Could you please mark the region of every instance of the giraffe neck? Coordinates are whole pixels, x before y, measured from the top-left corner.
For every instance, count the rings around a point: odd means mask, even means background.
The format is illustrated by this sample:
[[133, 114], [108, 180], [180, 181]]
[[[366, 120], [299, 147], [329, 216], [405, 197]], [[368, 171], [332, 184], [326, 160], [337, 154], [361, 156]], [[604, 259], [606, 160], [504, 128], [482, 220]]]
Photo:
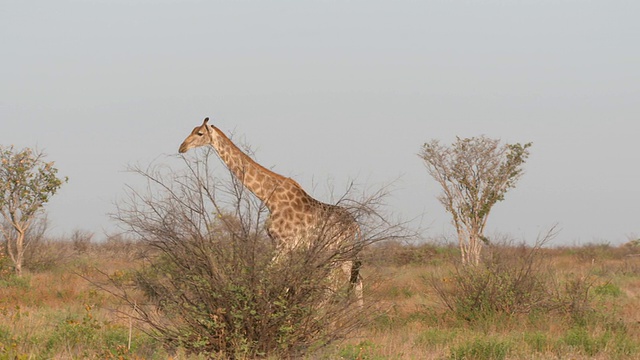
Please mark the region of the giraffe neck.
[[212, 144], [218, 155], [235, 177], [241, 181], [246, 188], [256, 195], [267, 207], [273, 213], [277, 205], [279, 200], [288, 197], [292, 193], [305, 194], [302, 196], [308, 196], [297, 182], [291, 179], [278, 174], [264, 167], [256, 162], [241, 150], [220, 130], [214, 126], [211, 126], [212, 130], [209, 135], [212, 137]]

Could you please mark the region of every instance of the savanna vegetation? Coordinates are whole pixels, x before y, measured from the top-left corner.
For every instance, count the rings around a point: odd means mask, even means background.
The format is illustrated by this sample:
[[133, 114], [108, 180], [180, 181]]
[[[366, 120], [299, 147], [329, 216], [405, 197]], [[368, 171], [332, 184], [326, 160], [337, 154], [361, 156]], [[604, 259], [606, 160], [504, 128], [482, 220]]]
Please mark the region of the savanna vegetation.
[[[638, 242], [618, 247], [600, 244], [571, 247], [543, 248], [515, 245], [502, 245], [486, 249], [479, 271], [470, 272], [459, 265], [459, 247], [452, 245], [408, 245], [395, 242], [385, 242], [369, 247], [363, 255], [366, 299], [368, 303], [366, 321], [359, 322], [341, 339], [296, 355], [304, 359], [632, 359], [640, 357], [640, 262]], [[25, 262], [25, 272], [21, 278], [8, 270], [6, 258], [1, 260], [0, 291], [0, 359], [168, 359], [197, 359], [206, 357], [190, 353], [180, 346], [167, 346], [147, 324], [135, 320], [135, 302], [127, 303], [91, 284], [105, 275], [123, 281], [144, 268], [147, 246], [116, 236], [103, 243], [90, 242], [90, 233], [79, 231], [67, 239], [43, 240], [34, 245]]]
[[[11, 227], [12, 213], [2, 223], [14, 232], [6, 232], [4, 242], [20, 238], [29, 250], [21, 252], [20, 262], [7, 250], [0, 255], [0, 359], [244, 359], [632, 359], [640, 357], [640, 239], [633, 238], [624, 246], [597, 244], [569, 247], [549, 247], [549, 242], [557, 235], [555, 226], [529, 246], [499, 235], [489, 241], [482, 233], [490, 209], [518, 179], [528, 145], [498, 151], [490, 164], [507, 176], [499, 189], [480, 186], [485, 179], [477, 166], [453, 166], [461, 174], [479, 175], [454, 184], [456, 189], [473, 195], [465, 205], [448, 208], [454, 217], [471, 219], [472, 232], [458, 230], [458, 245], [413, 237], [383, 212], [385, 190], [358, 196], [351, 187], [336, 200], [361, 226], [358, 237], [348, 241], [330, 224], [317, 229], [308, 243], [283, 255], [265, 231], [266, 209], [232, 175], [227, 179], [211, 175], [207, 150], [203, 159], [183, 157], [184, 166], [175, 170], [162, 165], [131, 169], [146, 183], [141, 189], [131, 187], [113, 215], [124, 231], [97, 243], [90, 232], [79, 230], [59, 240], [45, 236], [46, 220], [40, 208], [63, 182], [52, 173], [53, 184], [33, 193], [45, 196], [32, 213], [23, 209], [14, 214], [36, 215], [26, 228]], [[364, 306], [359, 306], [352, 287], [359, 275], [364, 279]], [[345, 261], [355, 259], [359, 266], [351, 268], [350, 279], [334, 276]], [[482, 240], [482, 251], [469, 252], [460, 234]], [[492, 155], [498, 143], [481, 141]], [[5, 200], [14, 188], [4, 185]], [[44, 172], [54, 169], [45, 163]], [[507, 166], [517, 156], [514, 167]]]

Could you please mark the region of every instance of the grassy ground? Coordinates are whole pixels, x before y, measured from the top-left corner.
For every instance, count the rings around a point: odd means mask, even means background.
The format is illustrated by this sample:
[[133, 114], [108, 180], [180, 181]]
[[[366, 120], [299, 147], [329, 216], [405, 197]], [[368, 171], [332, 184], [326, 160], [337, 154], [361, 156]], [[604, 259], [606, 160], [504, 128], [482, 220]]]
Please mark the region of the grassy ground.
[[[371, 321], [343, 341], [318, 350], [306, 357], [310, 359], [628, 359], [640, 359], [640, 257], [632, 256], [638, 250], [600, 245], [544, 250], [540, 269], [553, 275], [557, 285], [558, 299], [563, 299], [561, 311], [537, 311], [535, 305], [527, 311], [511, 313], [489, 312], [471, 320], [446, 307], [432, 284], [455, 288], [456, 248], [430, 246], [408, 247], [396, 244], [368, 250], [365, 272], [367, 302], [375, 302], [376, 311]], [[31, 270], [22, 278], [15, 278], [5, 271], [0, 274], [0, 359], [196, 359], [179, 351], [170, 353], [127, 316], [132, 310], [123, 307], [111, 296], [97, 289], [79, 274], [91, 275], [94, 268], [111, 275], [137, 267], [136, 246], [125, 242], [113, 241], [101, 245], [69, 242], [42, 244], [30, 256]]]

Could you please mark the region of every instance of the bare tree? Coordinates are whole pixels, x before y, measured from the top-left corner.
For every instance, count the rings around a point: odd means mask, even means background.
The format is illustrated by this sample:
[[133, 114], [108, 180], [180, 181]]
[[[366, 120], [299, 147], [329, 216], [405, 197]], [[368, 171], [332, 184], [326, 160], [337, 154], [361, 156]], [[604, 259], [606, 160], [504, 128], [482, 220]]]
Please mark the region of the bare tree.
[[139, 321], [153, 329], [152, 334], [171, 346], [180, 346], [191, 352], [217, 357], [252, 357], [269, 355], [288, 356], [302, 352], [308, 347], [325, 344], [344, 335], [356, 325], [366, 310], [353, 305], [356, 300], [347, 287], [332, 292], [331, 274], [335, 271], [335, 262], [358, 247], [382, 240], [402, 236], [402, 226], [391, 226], [379, 212], [384, 190], [356, 201], [341, 198], [340, 205], [348, 210], [361, 225], [363, 235], [353, 244], [331, 246], [334, 234], [321, 234], [311, 247], [294, 251], [283, 261], [273, 262], [277, 247], [267, 235], [264, 227], [267, 215], [266, 207], [232, 176], [220, 177], [209, 169], [209, 157], [215, 152], [207, 149], [194, 154], [205, 154], [204, 158], [181, 157], [187, 167], [182, 171], [162, 166], [136, 167], [131, 170], [146, 180], [146, 189], [130, 187], [126, 198], [119, 202], [115, 219], [147, 248], [143, 268], [127, 276], [111, 277], [101, 286], [127, 302]]
[[[0, 230], [5, 242], [5, 251], [14, 264], [15, 273], [21, 277], [24, 255], [29, 245], [29, 236], [30, 228], [41, 213], [43, 207], [58, 190], [68, 178], [57, 178], [58, 171], [53, 162], [44, 162], [44, 153], [27, 148], [16, 152], [13, 147], [0, 147], [0, 210], [3, 220], [0, 224]], [[36, 230], [30, 233], [35, 234]]]
[[483, 243], [489, 243], [483, 233], [492, 207], [499, 201], [504, 200], [505, 193], [516, 185], [523, 172], [522, 167], [529, 155], [529, 148], [532, 144], [507, 144], [500, 146], [499, 140], [481, 136], [470, 138], [459, 138], [450, 146], [443, 146], [436, 139], [424, 144], [419, 156], [423, 159], [429, 173], [441, 186], [443, 191], [438, 198], [445, 208], [452, 216], [452, 220], [457, 232], [463, 264], [478, 264]]

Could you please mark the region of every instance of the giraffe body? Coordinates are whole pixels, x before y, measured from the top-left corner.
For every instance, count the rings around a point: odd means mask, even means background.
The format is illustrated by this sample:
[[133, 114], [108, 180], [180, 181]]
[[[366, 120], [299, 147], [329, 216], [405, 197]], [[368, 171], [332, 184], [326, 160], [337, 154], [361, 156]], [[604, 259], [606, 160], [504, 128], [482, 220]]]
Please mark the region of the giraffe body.
[[[253, 160], [236, 146], [225, 134], [213, 125], [209, 125], [206, 117], [203, 124], [195, 128], [180, 146], [179, 152], [183, 153], [192, 148], [209, 145], [213, 147], [220, 158], [238, 180], [264, 203], [270, 214], [266, 226], [269, 236], [276, 241], [278, 250], [274, 260], [278, 261], [290, 251], [304, 247], [318, 246], [331, 248], [340, 247], [345, 253], [337, 259], [336, 268], [343, 273], [344, 278], [353, 286], [360, 305], [362, 305], [362, 282], [359, 273], [359, 262], [355, 259], [358, 251], [355, 245], [360, 234], [359, 226], [351, 214], [345, 208], [320, 202], [307, 194], [297, 182], [267, 169]], [[318, 239], [324, 239], [318, 243], [311, 243]]]

